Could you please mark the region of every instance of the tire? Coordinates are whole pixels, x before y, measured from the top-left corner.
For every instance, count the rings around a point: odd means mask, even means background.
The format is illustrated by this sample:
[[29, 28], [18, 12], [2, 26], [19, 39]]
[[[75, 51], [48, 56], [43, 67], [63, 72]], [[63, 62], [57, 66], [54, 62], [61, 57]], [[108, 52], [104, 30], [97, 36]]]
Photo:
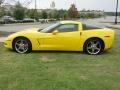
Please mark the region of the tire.
[[21, 53], [22, 54], [31, 52], [32, 48], [31, 42], [26, 38], [22, 37], [17, 37], [19, 38], [14, 39], [13, 44], [13, 50], [17, 52], [17, 53]]
[[84, 45], [84, 52], [86, 52], [88, 54], [93, 55], [97, 55], [103, 52], [104, 48], [104, 42], [100, 39], [96, 38], [92, 38], [88, 40], [87, 40]]

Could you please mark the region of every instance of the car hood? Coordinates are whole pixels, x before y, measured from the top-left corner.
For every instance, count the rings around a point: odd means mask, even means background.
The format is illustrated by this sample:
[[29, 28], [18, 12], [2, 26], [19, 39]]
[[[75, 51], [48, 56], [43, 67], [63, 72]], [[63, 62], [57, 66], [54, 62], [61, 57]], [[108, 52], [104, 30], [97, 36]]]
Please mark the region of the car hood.
[[25, 29], [15, 33], [13, 34], [28, 34], [33, 33], [37, 33], [41, 30], [43, 29], [41, 28], [28, 28], [30, 29]]
[[28, 28], [30, 29], [26, 29], [12, 34], [7, 37], [6, 39], [11, 39], [11, 40], [15, 38], [15, 37], [22, 36], [27, 36], [31, 35], [36, 34], [39, 32], [40, 28]]

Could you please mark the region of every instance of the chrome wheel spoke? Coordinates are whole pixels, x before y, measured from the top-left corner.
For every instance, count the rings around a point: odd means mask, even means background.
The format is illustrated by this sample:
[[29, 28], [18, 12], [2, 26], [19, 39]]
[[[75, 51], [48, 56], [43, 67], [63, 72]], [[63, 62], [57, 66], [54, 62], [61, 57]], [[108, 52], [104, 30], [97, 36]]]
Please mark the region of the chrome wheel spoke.
[[89, 43], [92, 45], [95, 43], [92, 41]]
[[94, 49], [99, 51], [101, 49], [97, 47], [94, 47], [96, 48]]
[[15, 47], [16, 51], [20, 53], [24, 53], [27, 52], [28, 48], [28, 44], [26, 40], [21, 39], [17, 41], [16, 40]]
[[88, 49], [92, 49], [92, 47], [90, 46], [88, 47], [86, 48]]
[[95, 53], [95, 49], [93, 47], [92, 50], [92, 54]]
[[99, 41], [95, 40], [93, 41], [88, 42], [87, 47], [87, 52], [91, 54], [95, 54], [94, 55], [99, 53], [101, 50], [101, 45]]
[[15, 44], [18, 46], [20, 46], [20, 44], [18, 43]]
[[99, 42], [96, 42], [95, 45], [98, 46], [99, 44]]
[[22, 44], [24, 44], [24, 40], [21, 39], [20, 42]]
[[18, 50], [21, 50], [21, 47], [18, 47]]
[[28, 47], [28, 45], [26, 43], [24, 46], [25, 51]]

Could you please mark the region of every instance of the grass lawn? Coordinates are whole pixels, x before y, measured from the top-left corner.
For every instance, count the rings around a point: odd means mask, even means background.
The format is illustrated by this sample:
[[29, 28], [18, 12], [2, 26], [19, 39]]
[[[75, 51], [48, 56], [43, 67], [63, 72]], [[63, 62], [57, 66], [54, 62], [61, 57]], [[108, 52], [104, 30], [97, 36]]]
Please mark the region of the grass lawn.
[[114, 48], [108, 51], [101, 55], [93, 56], [77, 52], [34, 52], [27, 54], [18, 54], [12, 51], [8, 50], [4, 48], [2, 42], [0, 45], [0, 90], [120, 90], [120, 37], [116, 37]]

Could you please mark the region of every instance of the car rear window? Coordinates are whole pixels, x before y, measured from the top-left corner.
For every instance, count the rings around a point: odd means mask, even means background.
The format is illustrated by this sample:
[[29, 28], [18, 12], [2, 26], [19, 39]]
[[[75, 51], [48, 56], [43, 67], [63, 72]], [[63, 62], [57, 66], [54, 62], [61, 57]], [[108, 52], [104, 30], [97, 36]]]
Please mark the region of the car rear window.
[[89, 30], [98, 29], [102, 29], [99, 27], [89, 25], [83, 24], [82, 27], [83, 25], [83, 30]]

